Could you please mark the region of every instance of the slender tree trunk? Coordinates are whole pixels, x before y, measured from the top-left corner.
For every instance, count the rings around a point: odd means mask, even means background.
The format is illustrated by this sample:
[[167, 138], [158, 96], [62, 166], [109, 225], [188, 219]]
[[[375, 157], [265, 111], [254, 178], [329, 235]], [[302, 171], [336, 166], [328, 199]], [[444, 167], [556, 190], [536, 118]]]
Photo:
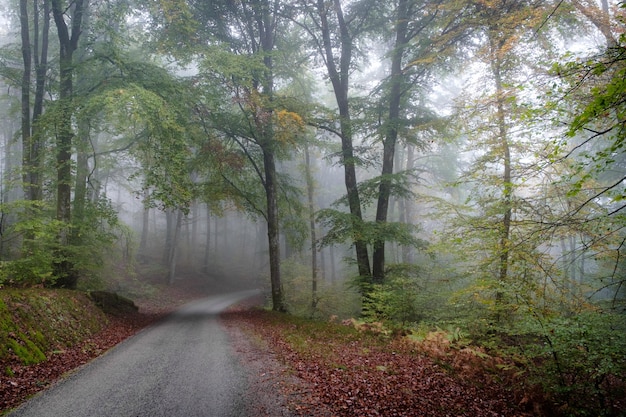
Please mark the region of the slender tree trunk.
[[203, 273], [208, 274], [209, 272], [210, 253], [211, 231], [211, 212], [207, 204], [206, 227], [206, 235], [205, 248], [203, 260], [203, 270], [202, 268]]
[[178, 209], [176, 211], [176, 219], [173, 232], [172, 230], [171, 244], [169, 248], [168, 259], [168, 272], [167, 281], [170, 286], [174, 283], [176, 277], [177, 255], [178, 243], [182, 222], [182, 217], [183, 215], [182, 210]]
[[[88, 154], [84, 148], [87, 141], [88, 127], [86, 121], [79, 121], [78, 134], [79, 141], [76, 154], [76, 173], [73, 210], [73, 222], [77, 227], [76, 231], [79, 235], [84, 218], [85, 206], [87, 199], [87, 186], [89, 173]], [[73, 239], [80, 239], [75, 233]], [[78, 241], [74, 240], [74, 244]]]
[[331, 282], [332, 283], [336, 282], [337, 278], [336, 269], [335, 250], [335, 246], [330, 246], [329, 249], [330, 258], [331, 276], [330, 280]]
[[268, 242], [272, 299], [272, 309], [275, 311], [286, 312], [281, 278], [280, 263], [280, 241], [277, 182], [276, 169], [276, 160], [274, 146], [275, 142], [271, 106], [274, 99], [274, 78], [273, 57], [275, 42], [275, 19], [271, 14], [271, 6], [269, 1], [264, 0], [260, 2], [261, 8], [257, 16], [257, 22], [261, 51], [263, 53], [264, 73], [260, 80], [263, 90], [263, 94], [267, 97], [270, 107], [261, 110], [267, 113], [267, 120], [257, 120], [257, 129], [260, 134], [259, 143], [263, 153], [264, 175], [264, 185], [266, 196], [267, 212]]
[[273, 152], [263, 149], [265, 177], [265, 187], [267, 206], [267, 216], [270, 274], [272, 297], [272, 310], [285, 312], [286, 310], [284, 303], [280, 271], [280, 255], [279, 232], [279, 222], [277, 202], [276, 176], [274, 156]]
[[[388, 118], [383, 143], [383, 161], [376, 216], [376, 224], [383, 224], [387, 222], [391, 185], [390, 176], [393, 172], [394, 156], [400, 122], [400, 113], [402, 98], [405, 92], [404, 85], [404, 78], [402, 68], [402, 61], [406, 45], [406, 40], [408, 25], [407, 13], [408, 9], [408, 0], [398, 0], [396, 23], [396, 38], [391, 61], [391, 68]], [[383, 283], [385, 274], [385, 239], [379, 237], [374, 242], [373, 265], [373, 283]]]
[[23, 67], [21, 90], [21, 126], [22, 148], [22, 177], [25, 199], [30, 200], [34, 200], [34, 185], [32, 181], [33, 168], [32, 165], [32, 153], [31, 118], [30, 93], [30, 88], [32, 68], [32, 54], [30, 38], [30, 23], [28, 13], [28, 0], [20, 0], [20, 19]]
[[147, 249], [149, 229], [150, 211], [150, 207], [148, 203], [149, 195], [149, 190], [145, 189], [143, 192], [143, 202], [142, 223], [142, 227], [139, 247], [139, 251], [140, 259], [147, 260]]
[[[492, 45], [493, 56], [492, 65], [492, 69], [495, 80], [496, 92], [496, 118], [498, 133], [498, 138], [503, 167], [502, 186], [502, 208], [503, 214], [500, 226], [499, 257], [499, 270], [498, 277], [500, 284], [504, 284], [507, 280], [510, 260], [510, 234], [512, 215], [512, 198], [513, 192], [512, 175], [511, 156], [505, 112], [505, 90], [503, 85], [502, 76], [501, 61], [498, 56], [503, 46], [503, 41], [497, 41], [497, 47]], [[503, 291], [499, 288], [496, 294], [496, 299], [499, 303], [503, 297]]]
[[356, 160], [354, 154], [352, 124], [348, 97], [349, 83], [349, 77], [351, 69], [353, 43], [347, 23], [344, 19], [340, 0], [334, 0], [333, 9], [337, 17], [340, 31], [339, 36], [340, 46], [339, 69], [335, 62], [335, 55], [327, 13], [329, 9], [325, 0], [318, 0], [317, 5], [318, 14], [320, 18], [325, 59], [327, 69], [333, 88], [339, 111], [342, 153], [342, 163], [344, 167], [344, 180], [346, 187], [349, 208], [352, 216], [353, 239], [356, 253], [358, 272], [362, 279], [371, 280], [371, 272], [367, 243], [360, 236], [359, 230], [362, 226], [363, 219], [356, 172]]
[[305, 145], [304, 149], [305, 161], [305, 174], [307, 190], [307, 195], [309, 215], [310, 240], [311, 246], [311, 274], [312, 278], [311, 287], [311, 307], [312, 313], [316, 312], [318, 300], [317, 292], [318, 286], [318, 271], [317, 248], [316, 226], [315, 217], [314, 194], [315, 191], [313, 178], [311, 170], [311, 163], [308, 145]]
[[[409, 198], [403, 198], [404, 210], [404, 222], [408, 224], [413, 224], [414, 220], [414, 213], [415, 205], [413, 199]], [[407, 145], [406, 165], [405, 169], [409, 172], [413, 171], [415, 167], [415, 147], [412, 143]], [[407, 246], [403, 246], [402, 250], [403, 256], [403, 262], [408, 263], [413, 263], [415, 256], [415, 248]]]
[[197, 259], [201, 253], [195, 249], [198, 248], [198, 227], [199, 207], [198, 202], [194, 200], [191, 207], [191, 233], [188, 251], [190, 258], [190, 264], [193, 264], [195, 270], [197, 264]]
[[167, 208], [164, 213], [166, 218], [166, 230], [165, 243], [162, 254], [162, 265], [169, 266], [170, 254], [172, 250], [171, 248], [173, 244], [174, 215], [173, 209]]
[[[214, 223], [213, 233], [214, 239], [214, 251], [213, 255], [214, 259], [218, 260], [219, 258], [219, 244], [218, 246], [219, 225], [218, 221], [219, 219], [217, 215], [213, 217]], [[224, 216], [226, 215], [225, 213]]]
[[[69, 245], [70, 235], [69, 227], [71, 223], [72, 144], [73, 138], [72, 120], [73, 110], [73, 83], [74, 69], [73, 54], [77, 49], [81, 30], [84, 7], [87, 0], [74, 0], [71, 18], [71, 32], [67, 25], [65, 13], [66, 9], [61, 0], [51, 0], [53, 17], [56, 25], [60, 48], [59, 59], [59, 74], [60, 78], [58, 103], [59, 107], [59, 115], [56, 120], [56, 160], [57, 182], [57, 219], [66, 225], [60, 232], [59, 241], [62, 251]], [[60, 253], [56, 266], [57, 285], [62, 287], [75, 288], [78, 280], [78, 276], [71, 258], [67, 253]]]
[[589, 2], [582, 2], [579, 0], [572, 1], [575, 8], [579, 10], [601, 33], [605, 39], [607, 48], [613, 48], [618, 46], [618, 42], [611, 28], [609, 9], [609, 4], [607, 0], [602, 0], [600, 9], [595, 2], [587, 3]]
[[43, 140], [39, 120], [43, 113], [43, 106], [45, 91], [48, 66], [49, 30], [50, 26], [50, 0], [43, 0], [43, 6], [41, 36], [41, 40], [39, 36], [39, 13], [38, 0], [34, 0], [34, 46], [33, 44], [36, 82], [32, 119], [32, 133], [30, 154], [32, 170], [31, 177], [32, 191], [32, 198], [35, 200], [41, 200], [43, 196], [42, 182], [40, 173], [42, 161], [41, 160], [41, 150], [43, 146]]

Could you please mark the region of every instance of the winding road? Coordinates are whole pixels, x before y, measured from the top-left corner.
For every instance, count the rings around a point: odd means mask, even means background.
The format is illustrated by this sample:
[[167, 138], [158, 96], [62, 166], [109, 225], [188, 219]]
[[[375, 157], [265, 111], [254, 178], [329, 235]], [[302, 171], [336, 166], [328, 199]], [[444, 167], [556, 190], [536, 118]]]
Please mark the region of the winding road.
[[245, 396], [247, 389], [246, 374], [235, 358], [227, 336], [219, 322], [219, 313], [232, 304], [257, 294], [252, 290], [214, 296], [187, 305], [164, 320], [132, 337], [61, 382], [33, 398], [12, 412], [8, 416], [51, 417], [179, 417], [211, 417], [250, 416]]

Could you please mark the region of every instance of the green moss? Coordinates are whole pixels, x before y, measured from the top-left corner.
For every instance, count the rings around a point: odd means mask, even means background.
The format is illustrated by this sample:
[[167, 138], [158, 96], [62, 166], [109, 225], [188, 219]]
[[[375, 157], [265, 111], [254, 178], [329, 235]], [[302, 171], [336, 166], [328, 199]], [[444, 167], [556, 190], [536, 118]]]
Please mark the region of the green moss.
[[74, 291], [62, 290], [34, 289], [19, 290], [13, 289], [1, 289], [0, 294], [0, 360], [9, 358], [15, 355], [25, 364], [32, 364], [40, 362], [46, 358], [45, 353], [50, 351], [51, 347], [69, 347], [86, 339], [101, 329], [107, 320], [105, 315], [82, 293]]
[[20, 359], [23, 364], [28, 365], [36, 364], [46, 360], [47, 359], [45, 355], [38, 346], [37, 346], [24, 335], [19, 335], [25, 345], [23, 345], [12, 339], [9, 340], [9, 349]]

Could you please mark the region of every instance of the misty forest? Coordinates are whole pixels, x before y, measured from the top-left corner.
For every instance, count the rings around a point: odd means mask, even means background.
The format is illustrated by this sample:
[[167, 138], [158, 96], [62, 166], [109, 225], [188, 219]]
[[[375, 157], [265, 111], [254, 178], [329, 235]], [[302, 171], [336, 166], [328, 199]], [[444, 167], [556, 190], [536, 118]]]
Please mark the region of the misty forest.
[[418, 338], [436, 329], [452, 342], [515, 358], [527, 377], [567, 403], [583, 397], [596, 410], [609, 410], [614, 393], [624, 389], [626, 365], [626, 3], [614, 0], [25, 0], [3, 0], [0, 27], [1, 122], [0, 145], [0, 288], [104, 289], [132, 296], [153, 284], [175, 286], [191, 275], [226, 286], [263, 289], [267, 309], [316, 320], [349, 319]]

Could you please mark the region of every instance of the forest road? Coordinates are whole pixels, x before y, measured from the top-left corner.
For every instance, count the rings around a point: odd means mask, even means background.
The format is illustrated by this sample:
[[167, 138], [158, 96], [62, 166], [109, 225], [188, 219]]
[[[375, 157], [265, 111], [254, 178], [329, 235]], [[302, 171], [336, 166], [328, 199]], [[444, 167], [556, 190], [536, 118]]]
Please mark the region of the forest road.
[[252, 290], [214, 296], [188, 304], [162, 321], [142, 331], [49, 389], [36, 396], [12, 412], [8, 416], [51, 417], [196, 417], [249, 416], [246, 401], [246, 372], [237, 361], [227, 335], [219, 320], [219, 313], [232, 304], [255, 295], [259, 292]]

